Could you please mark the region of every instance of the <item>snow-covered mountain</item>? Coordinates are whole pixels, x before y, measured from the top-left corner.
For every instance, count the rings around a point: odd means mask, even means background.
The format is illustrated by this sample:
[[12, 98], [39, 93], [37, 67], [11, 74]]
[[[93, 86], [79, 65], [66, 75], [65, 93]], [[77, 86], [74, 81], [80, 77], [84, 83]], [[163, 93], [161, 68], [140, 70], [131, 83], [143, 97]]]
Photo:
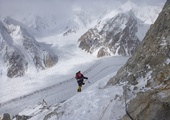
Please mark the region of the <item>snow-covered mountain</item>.
[[35, 38], [28, 33], [26, 29], [24, 29], [22, 24], [8, 17], [4, 19], [3, 22], [0, 22], [0, 35], [1, 45], [0, 50], [1, 56], [0, 54], [1, 59], [0, 59], [4, 66], [2, 67], [1, 65], [1, 71], [8, 75], [7, 76], [12, 78], [13, 77], [23, 76], [27, 70], [35, 68], [38, 70], [40, 70], [51, 67], [57, 62], [57, 56], [54, 54], [52, 52], [49, 48], [46, 48], [35, 40]]
[[[135, 51], [139, 44], [141, 40], [143, 39], [144, 35], [145, 34], [141, 35], [143, 32], [144, 29], [145, 33], [149, 26], [145, 24], [137, 18], [134, 14], [132, 10], [129, 11], [124, 13], [120, 13], [114, 17], [103, 24], [100, 23], [93, 28], [88, 31], [83, 35], [80, 37], [79, 42], [80, 42], [79, 47], [88, 52], [96, 54], [97, 57], [109, 56], [114, 55], [121, 55], [125, 56], [128, 55], [132, 55]], [[102, 29], [101, 27], [102, 25]]]

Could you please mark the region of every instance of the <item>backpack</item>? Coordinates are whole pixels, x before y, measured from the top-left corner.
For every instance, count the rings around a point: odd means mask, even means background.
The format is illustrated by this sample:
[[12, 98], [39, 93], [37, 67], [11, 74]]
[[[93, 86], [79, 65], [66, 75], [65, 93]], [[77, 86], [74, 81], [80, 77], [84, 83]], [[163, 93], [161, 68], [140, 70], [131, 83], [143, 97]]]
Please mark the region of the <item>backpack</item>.
[[81, 77], [81, 73], [79, 72], [77, 72], [75, 76], [76, 79], [79, 79]]

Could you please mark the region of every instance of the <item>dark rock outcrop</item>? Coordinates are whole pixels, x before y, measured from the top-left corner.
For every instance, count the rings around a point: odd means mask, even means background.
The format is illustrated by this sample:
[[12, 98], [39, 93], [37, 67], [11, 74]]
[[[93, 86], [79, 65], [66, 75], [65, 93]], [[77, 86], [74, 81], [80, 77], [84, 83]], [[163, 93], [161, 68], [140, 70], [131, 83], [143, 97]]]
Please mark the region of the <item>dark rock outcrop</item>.
[[23, 116], [17, 115], [15, 116], [16, 120], [27, 120], [31, 118], [31, 116], [21, 115]]
[[6, 114], [3, 114], [3, 116], [2, 120], [11, 120], [10, 115], [8, 113], [4, 113]]

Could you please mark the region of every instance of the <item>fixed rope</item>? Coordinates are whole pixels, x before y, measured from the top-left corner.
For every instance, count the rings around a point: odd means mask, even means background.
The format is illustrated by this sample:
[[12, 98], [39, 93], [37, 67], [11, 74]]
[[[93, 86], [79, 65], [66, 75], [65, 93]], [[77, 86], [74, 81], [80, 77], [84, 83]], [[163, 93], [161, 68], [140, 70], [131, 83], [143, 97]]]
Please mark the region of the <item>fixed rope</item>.
[[127, 107], [128, 109], [127, 101], [127, 97], [126, 99], [127, 93], [127, 86], [125, 86], [124, 97], [125, 95], [125, 109], [126, 113], [131, 120], [134, 120], [130, 114], [129, 113]]
[[114, 99], [110, 99], [109, 103], [108, 104], [102, 113], [101, 118], [100, 116], [99, 120], [102, 120], [106, 112], [106, 111], [110, 105], [113, 100]]

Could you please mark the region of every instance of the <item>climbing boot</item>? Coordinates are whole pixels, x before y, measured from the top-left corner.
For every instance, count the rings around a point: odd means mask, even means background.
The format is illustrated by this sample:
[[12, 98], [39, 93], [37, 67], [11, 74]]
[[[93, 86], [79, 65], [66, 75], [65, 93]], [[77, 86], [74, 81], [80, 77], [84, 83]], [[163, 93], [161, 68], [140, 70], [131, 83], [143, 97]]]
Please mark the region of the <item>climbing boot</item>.
[[78, 86], [77, 92], [81, 92], [81, 86]]

